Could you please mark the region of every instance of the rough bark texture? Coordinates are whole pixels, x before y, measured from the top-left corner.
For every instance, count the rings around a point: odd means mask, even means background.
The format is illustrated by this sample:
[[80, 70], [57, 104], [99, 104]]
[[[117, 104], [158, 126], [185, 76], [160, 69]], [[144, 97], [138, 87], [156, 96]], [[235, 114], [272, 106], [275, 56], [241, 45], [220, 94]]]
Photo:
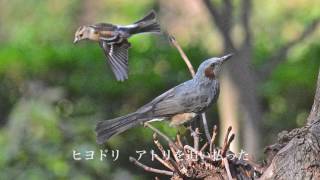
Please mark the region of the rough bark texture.
[[317, 86], [316, 92], [313, 105], [309, 116], [308, 119], [308, 124], [311, 124], [317, 121], [319, 121], [320, 117], [320, 73], [319, 71]]
[[320, 71], [319, 73], [315, 98], [313, 106], [311, 112], [309, 116], [307, 125], [301, 128], [295, 129], [290, 132], [285, 131], [279, 134], [278, 142], [277, 143], [266, 148], [266, 152], [268, 156], [268, 167], [265, 171], [261, 179], [320, 179], [320, 111]]

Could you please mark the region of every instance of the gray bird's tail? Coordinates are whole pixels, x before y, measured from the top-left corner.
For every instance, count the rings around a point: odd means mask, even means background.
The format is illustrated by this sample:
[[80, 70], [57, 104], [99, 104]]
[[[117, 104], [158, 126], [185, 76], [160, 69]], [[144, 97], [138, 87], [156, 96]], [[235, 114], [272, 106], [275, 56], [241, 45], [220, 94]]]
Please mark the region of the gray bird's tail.
[[95, 131], [96, 129], [97, 137], [97, 143], [100, 144], [104, 143], [106, 141], [111, 137], [114, 135], [121, 133], [139, 124], [139, 123], [144, 121], [146, 119], [137, 119], [138, 114], [136, 113], [133, 113], [120, 117], [114, 119], [102, 121], [98, 122]]
[[132, 28], [130, 31], [131, 34], [148, 33], [160, 33], [161, 31], [159, 23], [157, 22], [156, 15], [155, 11], [152, 10], [152, 11], [145, 16], [145, 17], [134, 23], [135, 26], [136, 24], [136, 27]]

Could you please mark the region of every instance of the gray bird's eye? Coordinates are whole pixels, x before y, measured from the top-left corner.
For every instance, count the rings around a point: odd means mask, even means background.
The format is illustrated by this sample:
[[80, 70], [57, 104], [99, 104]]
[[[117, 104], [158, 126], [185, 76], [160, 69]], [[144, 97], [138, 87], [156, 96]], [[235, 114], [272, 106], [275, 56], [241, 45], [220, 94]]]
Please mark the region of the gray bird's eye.
[[209, 66], [213, 67], [215, 66], [215, 63], [214, 63]]
[[81, 37], [84, 35], [82, 34], [78, 35]]

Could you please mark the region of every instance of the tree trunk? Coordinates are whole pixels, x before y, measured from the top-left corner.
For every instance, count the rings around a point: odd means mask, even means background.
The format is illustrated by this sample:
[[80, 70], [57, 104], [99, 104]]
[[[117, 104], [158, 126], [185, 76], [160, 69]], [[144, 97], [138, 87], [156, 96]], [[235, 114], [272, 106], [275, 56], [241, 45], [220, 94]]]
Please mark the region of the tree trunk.
[[261, 179], [320, 179], [320, 111], [320, 72], [319, 72], [317, 85], [315, 98], [313, 106], [309, 116], [307, 125], [301, 128], [295, 129], [290, 132], [285, 131], [279, 134], [278, 141], [277, 143], [266, 148], [266, 152], [269, 160], [268, 163], [269, 163], [268, 167], [265, 171]]
[[[240, 126], [242, 134], [242, 139], [244, 150], [251, 154], [251, 155], [256, 156], [260, 150], [260, 138], [259, 123], [258, 121], [262, 118], [261, 114], [260, 104], [258, 100], [258, 96], [256, 90], [256, 83], [255, 76], [250, 67], [251, 57], [251, 50], [250, 49], [246, 50], [242, 50], [238, 52], [232, 62], [228, 64], [228, 68], [226, 65], [226, 72], [220, 77], [224, 76], [221, 82], [221, 91], [220, 102], [225, 102], [223, 103], [232, 105], [237, 108], [227, 108], [227, 111], [223, 111], [220, 108], [221, 118], [221, 124], [226, 124], [221, 127], [227, 127], [231, 125], [237, 125], [236, 127]], [[227, 115], [233, 114], [234, 116], [230, 125], [225, 123], [231, 122], [223, 118], [228, 116]], [[229, 95], [236, 95], [237, 98], [235, 99], [228, 98]], [[227, 89], [225, 88], [228, 84], [233, 87]]]
[[[244, 39], [240, 46], [241, 47], [236, 47], [231, 36], [231, 30], [235, 23], [233, 21], [234, 6], [230, 0], [223, 1], [223, 5], [219, 6], [216, 3], [209, 0], [203, 0], [204, 5], [208, 10], [215, 25], [214, 28], [218, 29], [223, 39], [225, 53], [233, 53], [235, 54], [232, 62], [225, 66], [226, 71], [222, 74], [220, 105], [225, 107], [226, 103], [237, 108], [230, 107], [225, 110], [220, 109], [219, 114], [221, 114], [221, 119], [220, 121], [221, 127], [226, 127], [230, 125], [236, 125], [235, 128], [235, 132], [243, 132], [240, 136], [245, 151], [256, 157], [260, 149], [260, 140], [259, 121], [262, 117], [262, 114], [260, 106], [259, 97], [256, 91], [256, 75], [250, 67], [252, 58], [252, 43], [250, 26], [251, 0], [241, 0], [241, 16], [240, 20], [244, 31]], [[228, 97], [230, 95], [237, 97], [235, 100]], [[229, 86], [233, 88], [225, 88]], [[226, 124], [231, 122], [231, 124]]]

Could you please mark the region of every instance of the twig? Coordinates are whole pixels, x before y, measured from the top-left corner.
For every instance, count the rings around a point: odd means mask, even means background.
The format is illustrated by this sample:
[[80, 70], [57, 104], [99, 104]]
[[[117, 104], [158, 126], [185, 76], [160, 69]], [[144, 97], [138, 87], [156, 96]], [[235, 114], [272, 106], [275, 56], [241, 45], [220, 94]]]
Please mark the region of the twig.
[[214, 148], [214, 141], [217, 134], [217, 127], [218, 126], [214, 125], [211, 139], [210, 144], [210, 154], [211, 154]]
[[181, 148], [177, 147], [175, 143], [168, 137], [157, 129], [147, 122], [145, 122], [144, 125], [148, 127], [153, 130], [153, 131], [159, 135], [167, 141], [170, 146], [171, 144], [174, 148], [179, 149]]
[[[184, 52], [179, 44], [175, 39], [173, 36], [168, 34], [169, 39], [171, 43], [175, 46], [178, 51], [179, 51], [180, 55], [186, 64], [192, 77], [195, 75], [195, 72], [193, 67], [189, 59]], [[210, 142], [211, 138], [210, 139], [210, 134], [206, 117], [205, 113], [202, 113], [201, 115], [205, 132], [208, 142]]]
[[179, 176], [183, 178], [184, 177], [186, 176], [180, 171], [180, 170], [177, 164], [176, 165], [176, 161], [175, 163], [171, 158], [170, 161], [173, 166], [175, 170], [175, 172], [177, 172]]
[[160, 174], [171, 176], [173, 176], [173, 172], [164, 170], [156, 169], [145, 165], [141, 163], [134, 158], [133, 157], [129, 157], [129, 161], [134, 163], [136, 165], [142, 168], [146, 171]]
[[190, 125], [188, 128], [190, 131], [190, 133], [193, 138], [194, 142], [193, 145], [194, 143], [194, 150], [195, 148], [198, 152], [199, 146], [199, 136], [200, 132], [199, 134], [199, 128], [196, 128], [195, 132]]
[[[262, 172], [256, 164], [244, 159], [228, 159], [226, 154], [228, 153], [235, 154], [228, 150], [235, 136], [233, 133], [229, 136], [232, 129], [231, 127], [228, 128], [222, 148], [214, 147], [213, 144], [217, 134], [217, 126], [213, 128], [210, 147], [211, 151], [214, 150], [214, 154], [205, 151], [205, 147], [209, 146], [209, 142], [205, 142], [199, 151], [200, 140], [199, 139], [199, 127], [194, 130], [190, 127], [187, 127], [190, 131], [194, 141], [192, 146], [187, 144], [182, 147], [182, 144], [180, 134], [177, 134], [176, 142], [172, 142], [172, 140], [150, 124], [146, 123], [145, 125], [154, 131], [153, 138], [155, 144], [161, 152], [163, 158], [157, 154], [154, 154], [154, 158], [161, 164], [165, 166], [165, 170], [158, 169], [147, 166], [141, 163], [132, 157], [130, 157], [130, 161], [136, 165], [142, 167], [145, 171], [177, 177], [181, 179], [196, 179], [219, 175], [221, 179], [226, 178], [232, 180], [232, 174], [235, 178], [237, 177], [252, 178], [261, 176]], [[170, 150], [167, 157], [164, 148], [157, 137], [159, 135], [165, 139], [169, 145]], [[172, 153], [173, 158], [168, 157]], [[180, 149], [175, 147], [176, 146], [181, 147]]]
[[154, 154], [154, 157], [162, 164], [172, 171], [174, 171], [174, 169], [172, 165], [171, 165], [169, 161], [166, 161], [162, 159], [156, 154]]
[[208, 142], [207, 142], [201, 147], [200, 152], [203, 152], [208, 145]]
[[225, 136], [223, 145], [222, 150], [222, 155], [221, 153], [222, 157], [225, 157], [226, 153], [226, 149], [229, 147], [227, 147], [228, 145], [229, 135], [232, 129], [232, 128], [230, 125], [229, 128], [228, 128], [226, 136]]
[[214, 162], [214, 159], [209, 156], [206, 155], [200, 151], [195, 150], [194, 148], [188, 145], [185, 145], [184, 148], [185, 149], [193, 152], [202, 159], [209, 160], [210, 162]]
[[190, 61], [184, 52], [181, 47], [172, 35], [168, 35], [170, 42], [176, 47], [180, 54], [182, 58], [186, 64], [189, 70], [191, 75], [192, 75], [192, 78], [195, 74], [195, 72], [193, 67]]
[[157, 137], [157, 135], [155, 132], [153, 135], [153, 139], [155, 144], [159, 150], [162, 154], [163, 159], [167, 158], [165, 157], [167, 156], [165, 151], [163, 147], [160, 143]]
[[[179, 162], [181, 160], [178, 156], [177, 154], [177, 150], [173, 147], [173, 145], [169, 143], [169, 147], [171, 151], [176, 162]], [[178, 151], [180, 151], [179, 149]]]
[[183, 145], [181, 139], [180, 133], [178, 132], [176, 136], [176, 140], [178, 145], [182, 148], [183, 148]]
[[163, 147], [159, 141], [157, 137], [157, 133], [154, 133], [153, 136], [154, 142], [155, 144], [158, 148], [162, 154], [162, 159], [156, 154], [155, 153], [155, 157], [158, 161], [171, 170], [174, 171], [174, 167], [170, 160], [171, 159], [168, 153], [167, 155]]
[[230, 169], [228, 160], [225, 156], [222, 160], [224, 164], [228, 177], [229, 180], [232, 180], [232, 176], [230, 170]]
[[293, 47], [311, 35], [315, 32], [316, 32], [317, 28], [320, 23], [320, 17], [316, 17], [310, 24], [305, 26], [306, 27], [297, 38], [293, 40], [288, 42], [281, 47], [267, 59], [263, 62], [266, 62], [258, 71], [259, 78], [263, 80], [270, 76], [271, 72], [282, 62], [287, 59], [285, 58], [290, 50]]

